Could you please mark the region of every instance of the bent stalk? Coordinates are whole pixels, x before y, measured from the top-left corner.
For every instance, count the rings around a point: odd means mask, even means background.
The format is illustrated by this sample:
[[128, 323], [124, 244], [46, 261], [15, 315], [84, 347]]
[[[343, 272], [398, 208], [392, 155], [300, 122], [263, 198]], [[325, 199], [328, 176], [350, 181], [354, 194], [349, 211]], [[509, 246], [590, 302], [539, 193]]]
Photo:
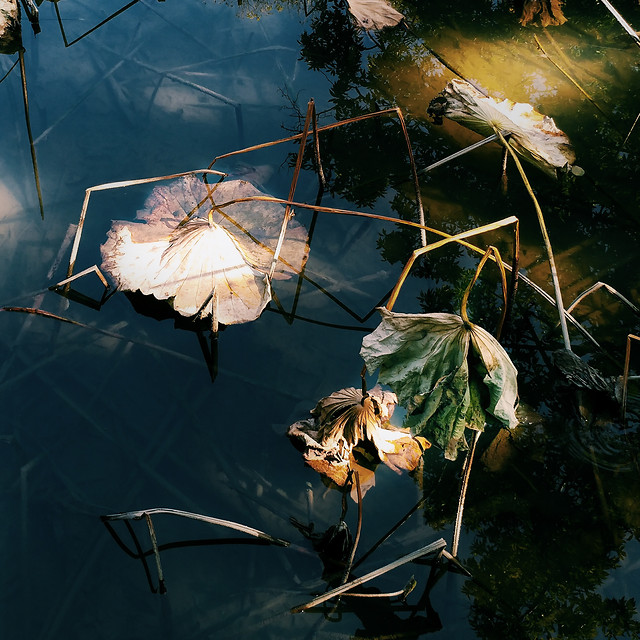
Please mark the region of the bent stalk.
[[510, 154], [514, 161], [520, 174], [526, 189], [532, 200], [535, 208], [544, 242], [549, 263], [559, 317], [560, 324], [565, 348], [570, 351], [572, 350], [565, 315], [565, 311], [556, 267], [550, 240], [546, 227], [541, 209], [522, 166], [515, 152], [505, 139], [502, 133], [496, 128], [495, 130], [501, 142]]

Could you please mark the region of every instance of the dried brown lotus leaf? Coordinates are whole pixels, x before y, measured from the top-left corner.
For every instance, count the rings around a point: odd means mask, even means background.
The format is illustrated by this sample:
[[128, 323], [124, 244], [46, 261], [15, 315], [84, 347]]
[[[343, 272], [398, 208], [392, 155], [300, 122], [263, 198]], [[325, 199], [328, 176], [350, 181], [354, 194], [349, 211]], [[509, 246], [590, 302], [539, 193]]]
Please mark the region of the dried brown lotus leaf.
[[[320, 474], [330, 479], [341, 487], [347, 483], [350, 471], [358, 471], [362, 493], [375, 484], [374, 472], [378, 462], [382, 462], [397, 472], [414, 470], [420, 462], [423, 451], [430, 446], [426, 439], [412, 436], [408, 430], [393, 427], [387, 422], [397, 402], [396, 395], [377, 386], [364, 397], [361, 390], [353, 388], [342, 389], [320, 400], [311, 412], [312, 418], [299, 421], [290, 426], [287, 434], [297, 448], [302, 451], [305, 462]], [[352, 496], [356, 500], [355, 488], [351, 489]]]
[[20, 10], [18, 0], [0, 0], [0, 54], [5, 54], [9, 55], [17, 52], [22, 48]]
[[329, 396], [321, 399], [311, 413], [317, 419], [319, 426], [319, 435], [321, 443], [326, 446], [336, 445], [342, 438], [350, 446], [354, 446], [361, 440], [369, 438], [375, 429], [379, 428], [384, 417], [383, 408], [379, 399], [370, 395], [364, 397], [362, 391], [354, 388], [346, 388], [333, 393]]

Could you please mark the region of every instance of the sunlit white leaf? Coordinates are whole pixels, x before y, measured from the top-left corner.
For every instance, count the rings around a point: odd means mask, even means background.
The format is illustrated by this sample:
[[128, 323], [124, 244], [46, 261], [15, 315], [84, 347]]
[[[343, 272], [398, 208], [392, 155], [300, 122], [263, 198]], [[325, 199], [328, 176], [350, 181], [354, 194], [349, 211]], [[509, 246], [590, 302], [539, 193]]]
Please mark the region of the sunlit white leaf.
[[395, 26], [403, 20], [404, 16], [383, 0], [348, 0], [348, 4], [349, 10], [358, 25], [367, 30], [379, 30], [385, 27]]
[[492, 135], [496, 129], [509, 136], [509, 142], [522, 156], [546, 172], [555, 176], [556, 170], [575, 163], [575, 154], [568, 138], [556, 125], [553, 119], [536, 111], [530, 104], [514, 102], [508, 99], [499, 100], [486, 96], [463, 80], [453, 79], [435, 100], [438, 112], [452, 120], [460, 122], [475, 131], [484, 135]]
[[[271, 298], [270, 283], [267, 276], [284, 216], [284, 207], [278, 204], [256, 201], [239, 203], [226, 207], [219, 206], [229, 201], [263, 194], [245, 181], [231, 181], [210, 187], [193, 176], [154, 189], [138, 216], [139, 222], [114, 222], [102, 249], [103, 262], [102, 267], [116, 282], [121, 290], [135, 291], [171, 302], [175, 310], [184, 316], [211, 315], [221, 324], [236, 324], [257, 319]], [[307, 256], [306, 231], [299, 224], [291, 222], [282, 251], [289, 259], [284, 263], [278, 262], [277, 274], [282, 277], [301, 268]]]

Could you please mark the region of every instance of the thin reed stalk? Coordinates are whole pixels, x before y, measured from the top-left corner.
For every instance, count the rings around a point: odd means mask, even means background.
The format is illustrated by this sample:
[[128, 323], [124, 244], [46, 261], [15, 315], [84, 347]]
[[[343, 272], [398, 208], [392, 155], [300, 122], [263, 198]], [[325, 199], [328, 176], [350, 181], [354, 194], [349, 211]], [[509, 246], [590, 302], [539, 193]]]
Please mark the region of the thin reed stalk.
[[327, 592], [305, 604], [297, 606], [291, 609], [291, 613], [298, 613], [316, 606], [371, 580], [403, 565], [438, 551], [446, 546], [445, 540], [441, 538], [430, 544], [402, 557], [395, 561], [354, 580]]
[[542, 212], [539, 204], [522, 166], [515, 152], [511, 146], [505, 139], [501, 132], [496, 128], [495, 130], [498, 135], [501, 142], [509, 152], [516, 165], [528, 193], [532, 200], [534, 205], [546, 250], [550, 268], [558, 314], [565, 348], [570, 351], [572, 350], [567, 325], [563, 300], [551, 244]]
[[31, 128], [28, 100], [26, 77], [26, 72], [24, 60], [24, 49], [19, 50], [19, 58], [21, 81], [25, 119], [30, 148], [34, 177], [37, 193], [41, 218], [44, 219], [44, 210], [36, 154], [34, 141]]

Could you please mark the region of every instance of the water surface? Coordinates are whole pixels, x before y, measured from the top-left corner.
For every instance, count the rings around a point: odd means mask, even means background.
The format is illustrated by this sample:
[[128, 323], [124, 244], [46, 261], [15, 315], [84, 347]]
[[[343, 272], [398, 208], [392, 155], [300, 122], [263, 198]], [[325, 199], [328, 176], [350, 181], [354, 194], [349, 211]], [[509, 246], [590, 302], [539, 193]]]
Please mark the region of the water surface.
[[[427, 592], [429, 565], [405, 566], [370, 583], [382, 592], [397, 591], [414, 575], [419, 585], [404, 605], [396, 600], [369, 605], [353, 599], [295, 616], [288, 611], [325, 589], [321, 561], [289, 517], [324, 530], [339, 521], [343, 497], [306, 466], [285, 436], [287, 428], [334, 390], [360, 384], [360, 340], [379, 322], [373, 310], [391, 289], [420, 237], [393, 224], [322, 213], [315, 224], [305, 284], [296, 299], [296, 279], [274, 283], [282, 309], [298, 316], [290, 323], [275, 303], [254, 323], [228, 327], [219, 335], [218, 375], [213, 385], [196, 332], [139, 314], [123, 293], [116, 293], [98, 310], [47, 291], [64, 277], [86, 189], [94, 185], [205, 168], [216, 156], [300, 132], [309, 99], [314, 98], [321, 125], [395, 106], [405, 113], [418, 169], [480, 139], [458, 123], [432, 124], [425, 108], [454, 75], [431, 52], [497, 97], [529, 102], [569, 134], [585, 176], [560, 184], [532, 167], [525, 168], [544, 209], [567, 304], [595, 282], [604, 281], [637, 303], [638, 135], [638, 48], [602, 6], [574, 1], [564, 9], [569, 22], [557, 28], [522, 27], [507, 3], [397, 3], [411, 25], [370, 36], [354, 30], [342, 5], [303, 6], [142, 0], [70, 47], [64, 46], [53, 3], [42, 2], [37, 37], [22, 17], [26, 79], [45, 218], [40, 217], [17, 66], [0, 86], [0, 305], [42, 309], [80, 324], [14, 312], [0, 313], [2, 575], [0, 586], [2, 637], [27, 639], [273, 637], [640, 638], [637, 610], [640, 512], [635, 413], [625, 426], [598, 396], [564, 387], [550, 354], [563, 346], [553, 307], [521, 282], [504, 345], [519, 370], [522, 423], [512, 436], [489, 431], [480, 438], [469, 487], [459, 557], [475, 578], [446, 572]], [[550, 294], [552, 289], [534, 209], [512, 165], [506, 195], [501, 188], [501, 150], [495, 144], [421, 177], [421, 195], [431, 227], [453, 233], [515, 215], [521, 220], [522, 272]], [[435, 447], [426, 452], [423, 469], [411, 476], [379, 466], [375, 486], [365, 495], [358, 558], [423, 497], [426, 504], [357, 569], [360, 576], [441, 537], [451, 543], [463, 457], [452, 463]], [[415, 205], [406, 149], [397, 118], [388, 116], [339, 128], [320, 139], [329, 184], [323, 205], [415, 220]], [[167, 594], [151, 593], [142, 563], [127, 556], [100, 521], [100, 515], [155, 507], [180, 509], [243, 523], [293, 543], [289, 548], [235, 544], [182, 547], [161, 552]], [[638, 333], [636, 315], [603, 289], [580, 305], [574, 314], [602, 348], [571, 328], [573, 348], [605, 376], [621, 376], [627, 333]], [[449, 247], [418, 266], [394, 307], [400, 312], [455, 312], [479, 258]], [[100, 248], [113, 219], [133, 220], [153, 186], [143, 185], [93, 194], [74, 271], [100, 264]], [[253, 182], [270, 195], [287, 198], [297, 146], [292, 142], [223, 159], [215, 167]], [[58, 2], [68, 42], [106, 19], [121, 3]], [[159, 544], [233, 535], [202, 523], [154, 517]], [[501, 305], [495, 276], [488, 271], [471, 295], [470, 316], [494, 331]], [[313, 204], [319, 184], [307, 152], [295, 199]], [[476, 241], [495, 244], [511, 260], [510, 229]], [[100, 281], [91, 273], [75, 288], [93, 299], [102, 295]], [[533, 37], [591, 95], [591, 102], [539, 50]], [[618, 7], [632, 24], [640, 24], [639, 7], [628, 2]], [[144, 521], [132, 525], [146, 551], [151, 545]], [[348, 501], [347, 523], [355, 532], [358, 507]], [[309, 229], [313, 215], [299, 208], [295, 218]], [[16, 54], [0, 59], [2, 76], [17, 59]], [[157, 569], [149, 556], [151, 586], [158, 587]], [[124, 525], [116, 531], [132, 546]]]

